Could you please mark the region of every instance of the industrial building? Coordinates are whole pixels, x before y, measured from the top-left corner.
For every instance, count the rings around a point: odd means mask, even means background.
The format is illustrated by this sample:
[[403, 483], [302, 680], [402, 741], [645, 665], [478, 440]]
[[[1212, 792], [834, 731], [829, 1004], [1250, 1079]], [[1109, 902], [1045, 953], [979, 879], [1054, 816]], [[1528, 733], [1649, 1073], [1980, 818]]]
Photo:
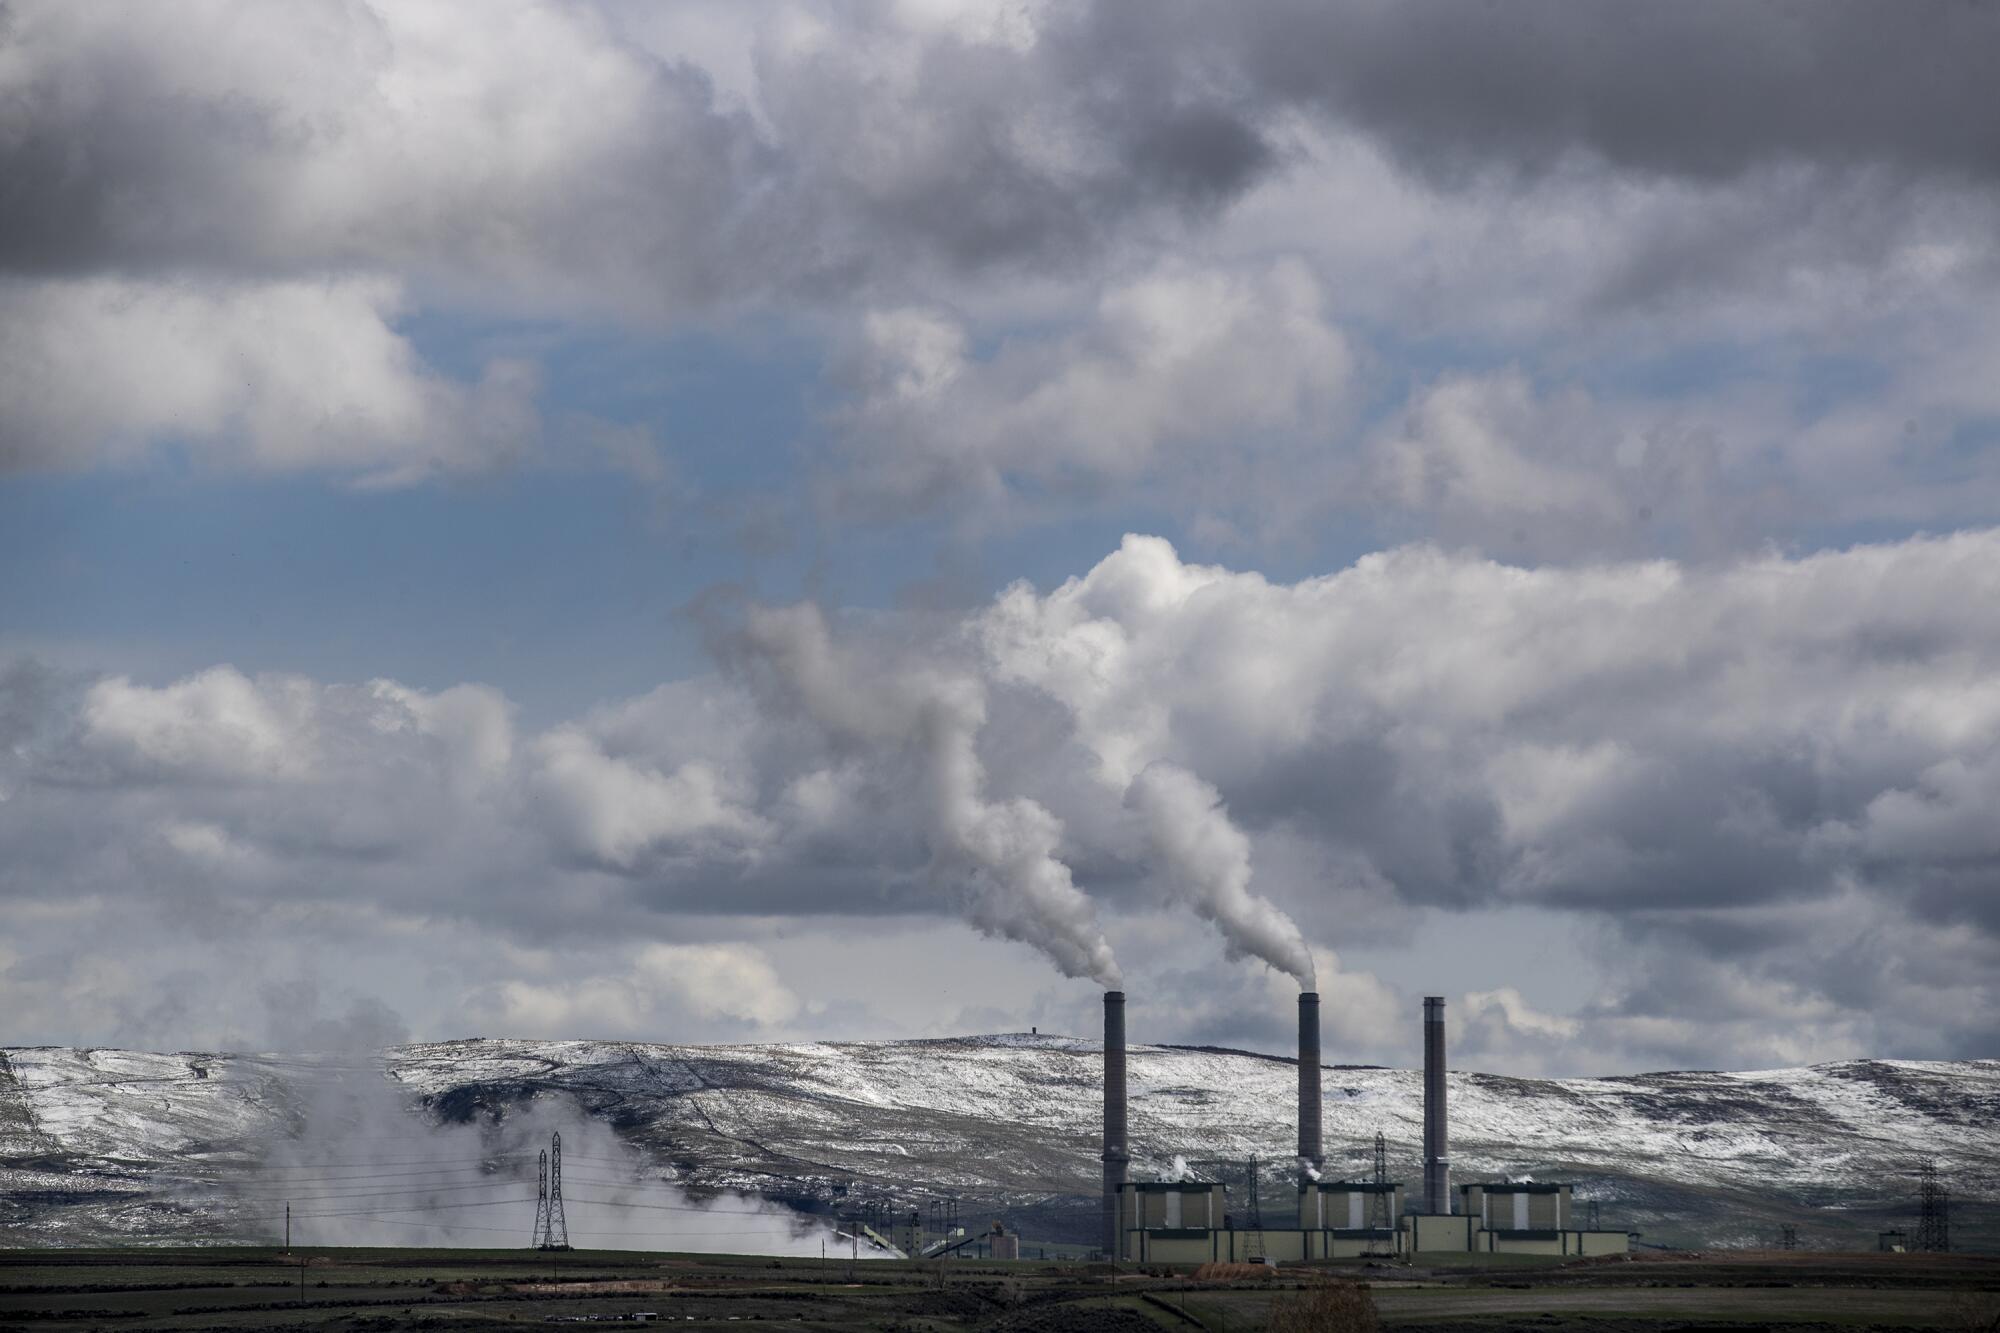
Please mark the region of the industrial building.
[[1270, 1224], [1231, 1215], [1225, 1185], [1210, 1181], [1131, 1182], [1126, 1107], [1125, 995], [1115, 991], [1105, 994], [1103, 1188], [1103, 1253], [1131, 1262], [1296, 1262], [1314, 1259], [1433, 1253], [1610, 1254], [1629, 1250], [1627, 1232], [1583, 1229], [1573, 1225], [1569, 1184], [1525, 1181], [1461, 1184], [1453, 1200], [1449, 1166], [1444, 999], [1424, 998], [1424, 1193], [1415, 1210], [1406, 1213], [1403, 1185], [1386, 1179], [1379, 1144], [1375, 1180], [1327, 1182], [1319, 1177], [1323, 1163], [1319, 996], [1309, 991], [1299, 996], [1297, 1211]]

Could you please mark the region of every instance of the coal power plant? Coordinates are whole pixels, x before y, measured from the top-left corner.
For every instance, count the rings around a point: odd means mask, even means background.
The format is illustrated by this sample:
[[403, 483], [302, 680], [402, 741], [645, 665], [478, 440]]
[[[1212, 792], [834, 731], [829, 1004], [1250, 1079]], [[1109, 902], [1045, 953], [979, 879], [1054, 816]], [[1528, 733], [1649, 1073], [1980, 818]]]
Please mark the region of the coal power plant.
[[1212, 1179], [1131, 1180], [1127, 1115], [1126, 994], [1115, 990], [1104, 996], [1102, 1254], [1121, 1262], [1295, 1262], [1332, 1258], [1462, 1253], [1495, 1253], [1584, 1256], [1627, 1252], [1631, 1242], [1627, 1231], [1579, 1227], [1574, 1217], [1569, 1183], [1504, 1181], [1461, 1184], [1455, 1193], [1450, 1182], [1445, 1000], [1434, 995], [1422, 1001], [1423, 1187], [1413, 1206], [1406, 1206], [1403, 1183], [1388, 1178], [1386, 1146], [1378, 1134], [1374, 1146], [1374, 1171], [1366, 1179], [1331, 1181], [1324, 1179], [1320, 995], [1303, 991], [1298, 1000], [1297, 1205], [1264, 1204], [1256, 1195], [1254, 1159], [1247, 1167], [1245, 1196], [1232, 1200], [1226, 1182]]

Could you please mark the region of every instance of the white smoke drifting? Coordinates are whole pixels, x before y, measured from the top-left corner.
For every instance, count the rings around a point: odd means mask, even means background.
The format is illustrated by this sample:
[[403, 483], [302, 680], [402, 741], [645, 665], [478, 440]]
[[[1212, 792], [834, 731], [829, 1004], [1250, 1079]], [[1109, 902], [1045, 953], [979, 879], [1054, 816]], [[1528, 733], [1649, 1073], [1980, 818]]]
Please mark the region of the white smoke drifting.
[[698, 1200], [655, 1171], [606, 1127], [562, 1100], [533, 1100], [465, 1123], [437, 1124], [399, 1093], [374, 1059], [333, 1057], [318, 1066], [320, 1076], [288, 1090], [295, 1098], [290, 1136], [270, 1144], [263, 1163], [228, 1190], [235, 1225], [246, 1234], [281, 1240], [290, 1204], [292, 1245], [502, 1248], [530, 1245], [536, 1211], [538, 1156], [561, 1133], [562, 1191], [570, 1243], [574, 1248], [816, 1256], [837, 1240], [830, 1226], [753, 1195], [730, 1193]]
[[915, 758], [924, 834], [936, 871], [958, 887], [967, 918], [983, 932], [1032, 945], [1046, 955], [1064, 975], [1090, 979], [1111, 990], [1122, 986], [1119, 969], [1089, 900], [1075, 885], [1069, 868], [1058, 856], [1064, 825], [1044, 805], [1024, 797], [990, 801], [976, 741], [986, 720], [986, 688], [977, 676], [934, 665], [872, 669], [834, 641], [817, 607], [753, 608], [741, 638], [753, 660], [779, 687], [786, 702], [803, 709], [833, 745], [884, 768]]
[[1251, 858], [1249, 841], [1230, 819], [1217, 789], [1191, 772], [1164, 760], [1148, 765], [1132, 782], [1126, 799], [1144, 818], [1152, 851], [1163, 862], [1176, 892], [1200, 915], [1215, 924], [1222, 933], [1229, 958], [1255, 957], [1296, 978], [1304, 991], [1317, 990], [1314, 960], [1296, 923], [1279, 908], [1250, 890]]

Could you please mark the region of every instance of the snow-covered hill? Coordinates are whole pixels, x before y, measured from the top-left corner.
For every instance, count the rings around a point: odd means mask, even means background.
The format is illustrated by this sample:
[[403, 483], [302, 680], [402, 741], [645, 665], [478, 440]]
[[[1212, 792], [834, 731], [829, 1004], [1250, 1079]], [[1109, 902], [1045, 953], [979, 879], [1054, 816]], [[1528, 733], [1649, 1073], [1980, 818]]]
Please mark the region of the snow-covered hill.
[[[627, 1157], [595, 1167], [660, 1178], [696, 1191], [752, 1190], [805, 1207], [960, 1197], [962, 1217], [1008, 1216], [1032, 1234], [1087, 1236], [1097, 1164], [1100, 1083], [1096, 1044], [1057, 1036], [1008, 1035], [928, 1041], [716, 1047], [490, 1040], [405, 1045], [369, 1059], [153, 1053], [57, 1048], [8, 1049], [0, 1057], [0, 1242], [79, 1242], [103, 1238], [269, 1234], [239, 1199], [273, 1162], [363, 1166], [425, 1159], [443, 1135], [475, 1135], [494, 1152], [505, 1127], [570, 1118], [614, 1136]], [[1666, 1243], [1755, 1244], [1789, 1221], [1807, 1241], [1850, 1243], [1913, 1220], [1916, 1163], [1930, 1155], [1954, 1191], [1956, 1237], [1973, 1243], [2000, 1240], [2000, 1062], [1859, 1061], [1783, 1070], [1542, 1081], [1459, 1072], [1450, 1081], [1455, 1178], [1575, 1179], [1579, 1197], [1600, 1199], [1603, 1219]], [[1242, 1191], [1242, 1160], [1265, 1158], [1264, 1198], [1289, 1187], [1296, 1074], [1292, 1062], [1243, 1052], [1135, 1046], [1129, 1057], [1135, 1174], [1163, 1173], [1177, 1154]], [[1391, 1173], [1414, 1180], [1420, 1131], [1419, 1076], [1411, 1070], [1329, 1067], [1324, 1076], [1329, 1171], [1357, 1173], [1378, 1130], [1389, 1139]]]

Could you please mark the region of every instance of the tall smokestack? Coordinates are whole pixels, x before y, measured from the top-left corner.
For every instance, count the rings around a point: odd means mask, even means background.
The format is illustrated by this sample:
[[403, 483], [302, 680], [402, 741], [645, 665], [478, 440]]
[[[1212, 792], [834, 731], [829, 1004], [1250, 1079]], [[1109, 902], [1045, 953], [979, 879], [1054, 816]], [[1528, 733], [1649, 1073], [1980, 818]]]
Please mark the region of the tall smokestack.
[[1446, 1095], [1445, 1000], [1440, 995], [1424, 998], [1424, 1172], [1425, 1212], [1446, 1215], [1454, 1212], [1450, 1193], [1448, 1131]]
[[1104, 994], [1104, 1100], [1102, 1236], [1106, 1258], [1116, 1260], [1120, 1254], [1119, 1192], [1127, 1177], [1126, 1045], [1125, 1032], [1125, 993], [1113, 990]]
[[1319, 994], [1305, 990], [1298, 997], [1299, 1036], [1298, 1041], [1298, 1154], [1301, 1177], [1311, 1178], [1323, 1162], [1322, 1135], [1321, 1053], [1319, 1015]]

